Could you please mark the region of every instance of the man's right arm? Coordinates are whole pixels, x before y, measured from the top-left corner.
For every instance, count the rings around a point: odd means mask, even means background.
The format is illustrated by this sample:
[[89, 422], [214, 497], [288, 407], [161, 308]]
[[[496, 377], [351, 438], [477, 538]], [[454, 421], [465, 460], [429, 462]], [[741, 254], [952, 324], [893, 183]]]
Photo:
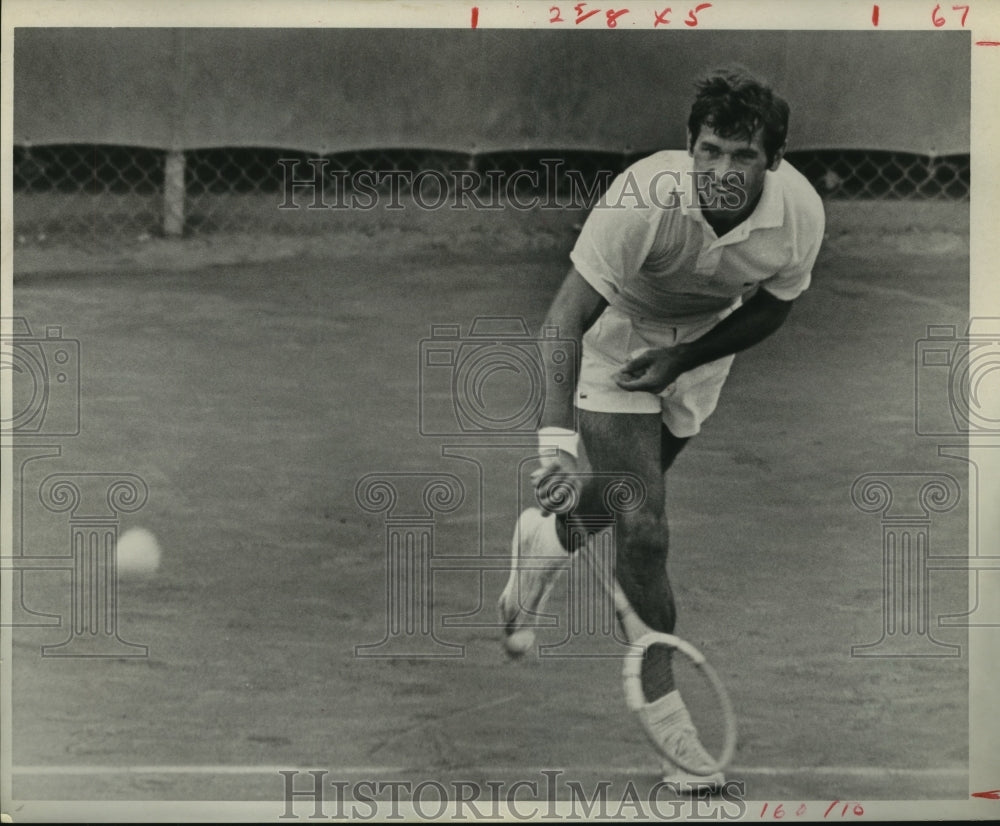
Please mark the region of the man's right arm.
[[[555, 376], [560, 368], [555, 365], [546, 365], [545, 386], [546, 395], [541, 427], [556, 427], [574, 430], [574, 403], [575, 383], [579, 370], [583, 336], [597, 319], [608, 304], [607, 300], [584, 279], [576, 269], [572, 267], [555, 297], [544, 322], [545, 328], [555, 328], [559, 339], [572, 341], [575, 346], [575, 362], [571, 374], [572, 382], [556, 381]], [[561, 373], [566, 374], [565, 365]]]
[[[551, 305], [544, 323], [546, 327], [555, 329], [558, 339], [573, 341], [575, 361], [570, 372], [567, 368], [571, 366], [546, 363], [545, 368], [545, 400], [539, 434], [539, 446], [543, 448], [558, 447], [554, 454], [540, 457], [540, 466], [532, 476], [539, 504], [548, 511], [559, 511], [575, 500], [579, 493], [580, 482], [576, 477], [578, 449], [578, 436], [575, 432], [574, 398], [580, 363], [583, 336], [607, 305], [607, 301], [572, 267]], [[556, 381], [556, 375], [560, 373], [564, 378], [568, 372], [572, 381]], [[576, 490], [576, 496], [567, 497], [565, 485]]]

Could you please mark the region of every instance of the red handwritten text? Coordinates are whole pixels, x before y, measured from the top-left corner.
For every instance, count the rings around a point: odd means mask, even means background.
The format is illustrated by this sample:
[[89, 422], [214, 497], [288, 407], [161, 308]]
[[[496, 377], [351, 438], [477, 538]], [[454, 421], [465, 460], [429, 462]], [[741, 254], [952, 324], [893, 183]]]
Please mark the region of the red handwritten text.
[[698, 5], [693, 9], [689, 10], [688, 15], [684, 22], [686, 26], [692, 27], [696, 27], [698, 24], [697, 14], [706, 9], [711, 7], [712, 3], [703, 3]]
[[[607, 28], [617, 28], [620, 17], [632, 13], [629, 8], [611, 9], [590, 8], [586, 2], [579, 2], [572, 7], [575, 13], [574, 25], [579, 25], [603, 11]], [[690, 27], [697, 27], [700, 21], [698, 15], [710, 8], [714, 4], [706, 2], [697, 5], [688, 9], [686, 17], [683, 21], [684, 25]], [[673, 11], [671, 7], [666, 7], [661, 10], [653, 12], [652, 27], [667, 26], [673, 24], [670, 16]], [[560, 24], [569, 22], [564, 16], [560, 6], [555, 5], [548, 8], [550, 24]]]
[[602, 10], [596, 9], [584, 12], [584, 9], [587, 5], [584, 1], [575, 5], [574, 8], [577, 14], [575, 24], [579, 24], [591, 17], [597, 14]]
[[[931, 17], [933, 25], [938, 28], [942, 27], [947, 24], [947, 20], [941, 13], [941, 7], [938, 3], [931, 12]], [[965, 27], [970, 7], [967, 5], [955, 5], [951, 7], [951, 11], [962, 11], [959, 26]]]
[[613, 28], [617, 27], [617, 21], [622, 16], [629, 13], [629, 9], [615, 10], [611, 9], [606, 12], [607, 25], [609, 28]]
[[[782, 820], [786, 818], [802, 818], [810, 815], [809, 806], [805, 803], [794, 804], [788, 803], [764, 803], [760, 811], [759, 818], [764, 819]], [[864, 816], [864, 809], [861, 803], [835, 800], [831, 802], [822, 815], [822, 819], [827, 820], [854, 818]]]

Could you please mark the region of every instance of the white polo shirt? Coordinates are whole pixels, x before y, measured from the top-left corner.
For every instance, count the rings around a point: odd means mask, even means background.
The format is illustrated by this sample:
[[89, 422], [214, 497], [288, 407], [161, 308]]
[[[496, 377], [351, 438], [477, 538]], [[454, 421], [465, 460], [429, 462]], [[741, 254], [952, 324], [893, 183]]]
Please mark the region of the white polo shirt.
[[821, 199], [803, 175], [783, 159], [777, 171], [766, 171], [762, 196], [753, 212], [743, 223], [719, 238], [699, 210], [693, 172], [693, 160], [686, 151], [661, 151], [639, 161], [617, 177], [586, 220], [570, 258], [577, 270], [612, 306], [629, 315], [672, 324], [698, 324], [726, 313], [757, 285], [781, 300], [792, 300], [809, 286], [812, 268], [823, 240], [825, 220]]

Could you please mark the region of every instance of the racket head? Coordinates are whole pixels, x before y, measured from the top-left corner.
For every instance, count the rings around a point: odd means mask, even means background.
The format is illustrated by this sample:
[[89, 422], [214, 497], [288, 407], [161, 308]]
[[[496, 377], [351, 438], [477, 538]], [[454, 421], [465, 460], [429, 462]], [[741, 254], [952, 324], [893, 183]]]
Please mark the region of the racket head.
[[[624, 658], [622, 674], [626, 704], [637, 716], [658, 752], [684, 771], [696, 774], [710, 774], [724, 769], [731, 761], [735, 752], [737, 733], [735, 715], [728, 693], [714, 669], [701, 652], [689, 642], [672, 634], [652, 631], [631, 643], [637, 650]], [[654, 731], [646, 726], [645, 717], [637, 713], [648, 704], [642, 685], [642, 667], [647, 652], [651, 647], [664, 645], [670, 647], [673, 674], [677, 688], [684, 699], [703, 744], [716, 763], [706, 772], [704, 767], [687, 765], [675, 755], [665, 752]]]

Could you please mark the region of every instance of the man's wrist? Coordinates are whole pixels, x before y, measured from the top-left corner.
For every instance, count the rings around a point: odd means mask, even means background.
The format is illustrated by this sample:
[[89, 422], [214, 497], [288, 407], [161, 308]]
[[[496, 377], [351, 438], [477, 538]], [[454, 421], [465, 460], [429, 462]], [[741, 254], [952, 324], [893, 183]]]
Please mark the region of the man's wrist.
[[706, 359], [700, 356], [697, 342], [690, 343], [682, 343], [667, 348], [675, 362], [679, 367], [681, 373], [689, 371], [705, 363]]

